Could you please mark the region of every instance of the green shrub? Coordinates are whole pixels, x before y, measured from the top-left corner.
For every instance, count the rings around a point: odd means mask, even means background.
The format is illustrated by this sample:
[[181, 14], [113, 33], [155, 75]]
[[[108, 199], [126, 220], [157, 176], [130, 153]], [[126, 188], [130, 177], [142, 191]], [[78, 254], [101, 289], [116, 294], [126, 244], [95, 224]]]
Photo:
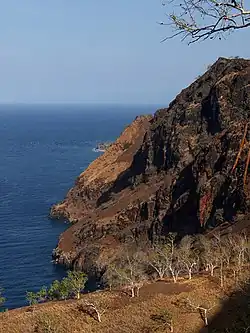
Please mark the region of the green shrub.
[[2, 306], [5, 301], [5, 299], [2, 295], [2, 294], [4, 290], [5, 289], [0, 288], [0, 306]]
[[123, 145], [123, 150], [127, 150], [132, 144], [131, 142], [125, 142]]

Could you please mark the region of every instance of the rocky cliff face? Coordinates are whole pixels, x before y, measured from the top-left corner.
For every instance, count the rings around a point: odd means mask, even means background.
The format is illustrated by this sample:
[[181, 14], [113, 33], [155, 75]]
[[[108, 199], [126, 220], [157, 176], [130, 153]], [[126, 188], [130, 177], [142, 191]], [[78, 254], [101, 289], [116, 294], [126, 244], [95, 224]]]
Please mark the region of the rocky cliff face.
[[52, 208], [52, 216], [62, 215], [75, 222], [61, 237], [53, 256], [58, 262], [89, 270], [95, 264], [100, 269], [122, 248], [123, 244], [132, 240], [138, 242], [151, 242], [171, 231], [177, 232], [180, 236], [190, 233], [194, 233], [226, 223], [233, 226], [244, 222], [246, 227], [249, 208], [248, 166], [247, 162], [250, 158], [248, 141], [250, 130], [248, 126], [250, 111], [250, 61], [242, 59], [228, 59], [220, 58], [206, 73], [178, 95], [168, 108], [157, 111], [154, 117], [139, 117], [125, 131], [118, 140], [79, 177], [74, 187], [62, 203]]

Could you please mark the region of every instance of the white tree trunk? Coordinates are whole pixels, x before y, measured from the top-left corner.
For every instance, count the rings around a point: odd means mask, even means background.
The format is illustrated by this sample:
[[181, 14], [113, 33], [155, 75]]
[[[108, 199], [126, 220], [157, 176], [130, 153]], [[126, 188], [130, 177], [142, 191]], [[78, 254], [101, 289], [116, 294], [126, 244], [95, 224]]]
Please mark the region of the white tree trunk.
[[100, 314], [96, 309], [96, 311], [98, 322], [101, 322], [101, 318]]
[[134, 298], [135, 296], [135, 288], [133, 287], [131, 287], [131, 297]]
[[176, 275], [172, 267], [170, 265], [169, 269], [171, 273], [174, 283], [178, 282], [177, 281], [178, 275], [177, 273]]
[[220, 284], [222, 288], [224, 286], [224, 282], [223, 267], [223, 262], [221, 259], [220, 270]]
[[204, 309], [204, 318], [205, 326], [208, 326], [208, 322], [207, 313], [207, 309]]
[[214, 275], [214, 271], [215, 267], [212, 263], [210, 266], [210, 274], [213, 278]]

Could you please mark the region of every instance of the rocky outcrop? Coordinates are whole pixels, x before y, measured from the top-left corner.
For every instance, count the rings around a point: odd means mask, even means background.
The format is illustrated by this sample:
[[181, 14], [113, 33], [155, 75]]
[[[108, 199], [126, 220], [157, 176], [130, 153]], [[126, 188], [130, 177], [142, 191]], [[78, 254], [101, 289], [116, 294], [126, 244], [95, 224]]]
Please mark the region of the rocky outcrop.
[[69, 192], [64, 201], [52, 207], [51, 212], [51, 217], [55, 218], [59, 218], [63, 217], [67, 219], [71, 222], [76, 222], [89, 214], [93, 213], [97, 205], [98, 200], [104, 193], [108, 191], [118, 177], [120, 175], [131, 166], [132, 161], [135, 154], [141, 145], [145, 134], [149, 127], [152, 116], [148, 115], [149, 116], [139, 116], [128, 126], [125, 129], [117, 140], [111, 145], [107, 149], [104, 154], [100, 156], [90, 164], [88, 168], [78, 177], [73, 188]]
[[138, 118], [105, 153], [90, 166], [78, 179], [75, 186], [64, 201], [52, 209], [52, 216], [62, 215], [75, 223], [60, 238], [58, 246], [54, 253], [54, 257], [58, 262], [89, 270], [95, 266], [100, 270], [130, 240], [140, 243], [154, 241], [171, 231], [177, 232], [180, 236], [225, 224], [236, 225], [238, 220], [246, 221], [249, 209], [249, 191], [247, 175], [248, 170], [247, 159], [249, 148], [249, 133], [248, 126], [250, 111], [250, 60], [219, 58], [217, 62], [203, 75], [187, 88], [182, 91], [168, 107], [157, 111], [152, 120], [147, 117]]

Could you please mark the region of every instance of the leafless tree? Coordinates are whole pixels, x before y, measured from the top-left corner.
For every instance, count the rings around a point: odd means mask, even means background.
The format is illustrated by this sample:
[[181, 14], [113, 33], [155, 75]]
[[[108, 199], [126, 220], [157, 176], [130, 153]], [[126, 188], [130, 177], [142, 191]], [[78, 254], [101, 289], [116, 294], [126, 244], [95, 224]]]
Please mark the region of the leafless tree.
[[79, 310], [84, 312], [88, 314], [94, 318], [100, 323], [101, 322], [101, 318], [102, 316], [105, 312], [105, 310], [101, 309], [102, 307], [96, 302], [97, 301], [93, 302], [86, 301], [79, 305]]
[[149, 251], [146, 257], [146, 262], [149, 266], [155, 270], [158, 275], [160, 279], [163, 279], [167, 274], [169, 270], [169, 266], [171, 261], [171, 254], [169, 246], [160, 244], [156, 244], [151, 251]]
[[167, 243], [166, 243], [169, 249], [169, 254], [170, 258], [169, 265], [169, 271], [173, 279], [174, 283], [176, 283], [181, 272], [183, 268], [177, 248], [175, 244], [176, 236], [176, 234], [172, 233], [170, 233], [167, 238]]
[[227, 250], [223, 241], [221, 237], [220, 233], [216, 233], [215, 232], [214, 237], [211, 241], [212, 245], [213, 243], [214, 251], [214, 255], [217, 256], [219, 264], [220, 278], [220, 286], [223, 287], [224, 287], [224, 283], [225, 277], [224, 275], [225, 271], [225, 254], [227, 251]]
[[175, 284], [176, 282], [177, 284], [178, 278], [183, 269], [182, 263], [178, 254], [178, 251], [175, 251], [171, 261], [169, 265], [169, 270]]
[[127, 251], [126, 250], [126, 254], [120, 258], [117, 262], [113, 264], [110, 268], [114, 272], [110, 276], [113, 281], [123, 287], [123, 289], [129, 289], [132, 297], [139, 296], [139, 292], [143, 284], [146, 279], [146, 277], [144, 273], [144, 269], [143, 262], [141, 254], [137, 252], [132, 254]]
[[206, 302], [204, 302], [200, 304], [198, 304], [192, 301], [188, 298], [189, 299], [186, 299], [185, 303], [187, 307], [188, 308], [196, 310], [199, 312], [201, 317], [204, 322], [205, 326], [208, 326], [208, 317], [209, 313], [215, 306], [215, 304], [212, 304], [212, 305]]
[[203, 235], [200, 235], [198, 239], [198, 243], [199, 243], [198, 247], [200, 248], [200, 256], [201, 258], [206, 271], [209, 271], [211, 276], [214, 276], [214, 273], [215, 269], [219, 267], [219, 256], [220, 256], [217, 245], [215, 239], [211, 239]]
[[173, 32], [171, 35], [166, 37], [163, 41], [178, 36], [183, 40], [189, 39], [189, 43], [193, 43], [202, 40], [219, 38], [220, 39], [228, 33], [250, 27], [250, 3], [243, 0], [165, 0], [162, 4], [166, 9], [167, 22], [160, 22], [161, 25], [166, 25], [171, 27]]
[[184, 271], [186, 271], [190, 280], [192, 279], [192, 275], [194, 271], [197, 271], [199, 258], [195, 248], [193, 248], [193, 238], [190, 236], [185, 236], [181, 241], [179, 246], [178, 249], [178, 256], [181, 263], [184, 268]]
[[244, 231], [243, 233], [230, 235], [228, 237], [229, 246], [230, 246], [232, 252], [231, 263], [230, 261], [230, 266], [233, 271], [235, 282], [237, 282], [243, 271], [244, 265], [248, 263], [249, 261], [249, 252], [250, 244], [249, 239], [246, 233]]

